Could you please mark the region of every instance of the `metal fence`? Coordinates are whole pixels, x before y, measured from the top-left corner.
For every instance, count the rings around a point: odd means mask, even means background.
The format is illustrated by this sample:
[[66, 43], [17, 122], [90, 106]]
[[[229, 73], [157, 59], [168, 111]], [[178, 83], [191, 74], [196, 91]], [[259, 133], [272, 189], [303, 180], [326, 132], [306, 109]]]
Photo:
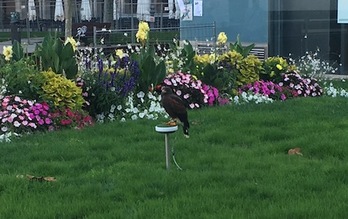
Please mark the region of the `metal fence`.
[[[12, 12], [17, 12], [19, 15], [19, 26], [25, 29], [28, 25], [31, 30], [40, 31], [53, 30], [57, 28], [64, 28], [64, 21], [55, 18], [56, 0], [32, 0], [35, 5], [33, 6], [29, 6], [29, 0], [0, 0], [0, 31], [10, 31], [11, 15]], [[150, 15], [146, 16], [143, 14], [139, 14], [138, 8], [145, 6], [137, 3], [127, 3], [130, 2], [136, 2], [134, 1], [118, 1], [119, 5], [111, 5], [113, 12], [112, 29], [136, 29], [138, 20], [143, 18], [144, 16], [150, 18], [155, 28], [160, 28], [175, 27], [179, 26], [179, 16], [174, 17], [170, 16], [168, 1], [166, 0], [158, 0], [154, 3], [151, 3]], [[87, 22], [101, 23], [105, 22], [104, 18], [105, 13], [103, 1], [91, 0], [92, 4], [90, 6], [91, 17]], [[73, 16], [72, 14], [73, 23], [79, 23], [84, 21], [81, 13], [84, 9], [82, 7], [82, 0], [72, 0], [74, 8], [72, 10]], [[29, 10], [35, 11], [36, 17], [30, 17]], [[61, 3], [65, 0], [60, 0]], [[63, 3], [60, 4], [61, 7]]]
[[[193, 46], [198, 48], [199, 45], [205, 45], [210, 46], [215, 45], [216, 33], [216, 27], [215, 23], [210, 23], [208, 24], [197, 24], [193, 26], [159, 27], [154, 27], [150, 28], [150, 34], [149, 39], [151, 43], [158, 43], [160, 44], [173, 42], [173, 39], [180, 41], [186, 40], [190, 41]], [[117, 45], [136, 44], [137, 42], [135, 36], [138, 29], [98, 29], [94, 26], [93, 33], [93, 46], [100, 46], [102, 43], [109, 46], [112, 45]]]

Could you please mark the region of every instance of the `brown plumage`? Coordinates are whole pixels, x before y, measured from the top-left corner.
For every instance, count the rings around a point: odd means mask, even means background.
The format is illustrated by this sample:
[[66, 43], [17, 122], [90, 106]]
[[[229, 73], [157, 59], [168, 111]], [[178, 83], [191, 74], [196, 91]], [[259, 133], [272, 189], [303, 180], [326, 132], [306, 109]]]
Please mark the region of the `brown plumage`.
[[170, 87], [164, 86], [161, 89], [161, 99], [162, 105], [167, 113], [174, 120], [179, 119], [183, 124], [183, 131], [185, 136], [189, 138], [189, 131], [188, 133], [189, 128], [189, 124], [187, 111], [185, 105], [183, 101], [180, 97], [173, 93], [172, 89]]

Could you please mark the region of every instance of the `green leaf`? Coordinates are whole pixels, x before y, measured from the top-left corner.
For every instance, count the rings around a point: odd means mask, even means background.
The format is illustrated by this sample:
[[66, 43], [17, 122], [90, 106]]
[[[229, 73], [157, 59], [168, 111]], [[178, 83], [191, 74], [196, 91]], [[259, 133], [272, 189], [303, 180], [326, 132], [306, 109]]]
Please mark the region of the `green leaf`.
[[14, 41], [12, 49], [13, 53], [13, 59], [14, 61], [18, 61], [24, 57], [23, 49], [21, 45], [18, 41]]

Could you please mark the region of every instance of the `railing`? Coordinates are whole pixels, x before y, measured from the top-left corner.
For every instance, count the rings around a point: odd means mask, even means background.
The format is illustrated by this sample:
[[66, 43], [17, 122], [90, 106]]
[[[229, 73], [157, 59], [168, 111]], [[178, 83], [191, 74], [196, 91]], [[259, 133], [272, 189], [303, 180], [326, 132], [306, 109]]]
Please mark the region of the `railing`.
[[[215, 23], [205, 24], [200, 24], [192, 26], [184, 26], [156, 28], [152, 28], [150, 22], [150, 41], [156, 43], [168, 43], [173, 41], [173, 38], [180, 41], [186, 40], [190, 41], [192, 45], [196, 46], [200, 43], [215, 44], [216, 38], [216, 27]], [[114, 45], [137, 44], [135, 36], [138, 29], [101, 29], [95, 28], [93, 32], [93, 46], [99, 46], [101, 39], [104, 39], [104, 43], [108, 45]], [[105, 37], [106, 35], [109, 41], [105, 41]]]

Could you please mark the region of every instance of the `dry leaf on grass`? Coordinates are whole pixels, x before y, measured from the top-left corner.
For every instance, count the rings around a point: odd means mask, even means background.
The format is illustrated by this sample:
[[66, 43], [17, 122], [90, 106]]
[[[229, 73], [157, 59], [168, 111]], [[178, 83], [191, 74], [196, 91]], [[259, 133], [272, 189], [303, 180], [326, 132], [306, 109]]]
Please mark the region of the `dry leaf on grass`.
[[298, 155], [302, 156], [304, 155], [300, 152], [301, 150], [301, 148], [297, 148], [299, 147], [291, 149], [288, 151], [288, 155]]
[[[26, 178], [30, 180], [31, 181], [49, 182], [53, 182], [57, 181], [55, 177], [48, 176], [48, 177], [39, 176], [39, 177], [31, 175], [26, 175]], [[18, 175], [15, 177], [20, 178], [24, 178], [24, 175]]]

